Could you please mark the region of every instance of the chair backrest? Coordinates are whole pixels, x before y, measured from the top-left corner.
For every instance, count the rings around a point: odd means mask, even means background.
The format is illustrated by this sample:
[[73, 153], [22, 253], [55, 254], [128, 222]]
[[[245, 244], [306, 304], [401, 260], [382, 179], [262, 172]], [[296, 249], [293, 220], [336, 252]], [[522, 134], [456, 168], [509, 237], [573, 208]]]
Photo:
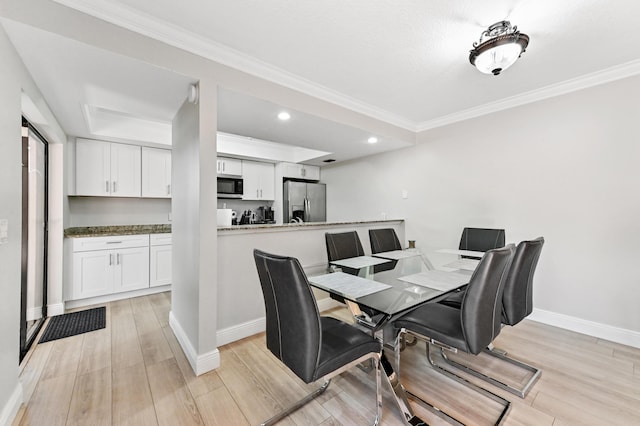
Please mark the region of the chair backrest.
[[493, 341], [500, 331], [503, 289], [507, 273], [507, 269], [512, 259], [515, 248], [512, 243], [505, 247], [487, 251], [479, 263], [470, 280], [461, 305], [461, 320], [464, 337], [470, 353], [477, 354]]
[[358, 235], [356, 231], [350, 231], [352, 232], [338, 233], [325, 233], [325, 237], [328, 260], [333, 261], [345, 259], [364, 255], [364, 251]]
[[321, 326], [319, 312], [305, 273], [297, 259], [270, 254], [254, 249], [254, 257], [264, 297], [266, 316], [266, 341], [268, 349], [299, 377], [307, 383], [313, 381], [314, 373], [317, 367], [321, 345]]
[[369, 229], [369, 235], [372, 254], [390, 251], [399, 250], [403, 249], [394, 229], [390, 228], [384, 229]]
[[478, 251], [485, 252], [492, 249], [504, 247], [505, 243], [505, 229], [464, 228], [461, 237], [459, 245], [460, 250]]
[[533, 306], [533, 279], [534, 275], [544, 242], [544, 238], [540, 237], [533, 240], [520, 242], [517, 247], [510, 267], [506, 278], [503, 296], [503, 300], [502, 323], [513, 326], [517, 324], [532, 312]]

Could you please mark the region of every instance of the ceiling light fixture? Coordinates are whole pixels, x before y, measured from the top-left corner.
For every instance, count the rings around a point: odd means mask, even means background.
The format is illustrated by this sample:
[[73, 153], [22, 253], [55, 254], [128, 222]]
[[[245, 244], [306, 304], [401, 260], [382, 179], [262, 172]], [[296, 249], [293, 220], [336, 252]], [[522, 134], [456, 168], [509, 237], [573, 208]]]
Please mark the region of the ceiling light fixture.
[[474, 48], [470, 51], [469, 60], [481, 73], [498, 75], [504, 70], [510, 67], [525, 51], [529, 42], [529, 37], [525, 34], [521, 33], [517, 30], [517, 26], [512, 27], [509, 21], [501, 21], [490, 26], [482, 33], [478, 42], [473, 43]]
[[283, 120], [281, 121], [286, 121], [290, 119], [291, 117], [289, 113], [284, 111], [282, 112], [281, 112], [277, 115], [278, 119]]
[[371, 137], [366, 141], [370, 144], [374, 144], [378, 142], [378, 139], [375, 137]]

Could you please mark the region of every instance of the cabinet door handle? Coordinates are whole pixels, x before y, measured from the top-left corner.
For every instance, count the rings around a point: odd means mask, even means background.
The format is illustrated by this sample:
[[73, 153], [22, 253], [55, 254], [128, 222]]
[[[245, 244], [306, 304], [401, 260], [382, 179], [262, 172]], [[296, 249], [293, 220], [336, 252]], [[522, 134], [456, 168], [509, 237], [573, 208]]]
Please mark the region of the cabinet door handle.
[[120, 263], [120, 253], [117, 253], [116, 258], [116, 265], [119, 265]]
[[171, 195], [171, 186], [169, 183], [167, 186], [167, 195]]
[[109, 193], [109, 181], [107, 181], [109, 180], [105, 181], [105, 192], [108, 193]]
[[306, 176], [306, 170], [307, 169], [303, 168], [301, 169], [301, 173], [303, 177]]
[[263, 196], [263, 191], [264, 190], [260, 189], [260, 198], [264, 197]]
[[222, 163], [222, 171], [225, 172], [225, 164], [227, 163], [223, 162]]
[[124, 241], [107, 241], [106, 244], [120, 244]]
[[113, 262], [113, 255], [111, 252], [109, 255], [109, 266], [112, 266]]
[[112, 193], [118, 192], [117, 191], [116, 181], [113, 181], [112, 184]]

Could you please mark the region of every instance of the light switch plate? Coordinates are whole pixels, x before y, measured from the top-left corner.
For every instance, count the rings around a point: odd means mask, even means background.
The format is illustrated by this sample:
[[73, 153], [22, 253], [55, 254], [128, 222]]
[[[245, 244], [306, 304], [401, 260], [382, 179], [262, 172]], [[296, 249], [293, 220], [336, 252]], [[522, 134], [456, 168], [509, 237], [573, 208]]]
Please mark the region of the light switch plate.
[[402, 190], [401, 194], [401, 198], [403, 199], [407, 199], [408, 197], [408, 190]]

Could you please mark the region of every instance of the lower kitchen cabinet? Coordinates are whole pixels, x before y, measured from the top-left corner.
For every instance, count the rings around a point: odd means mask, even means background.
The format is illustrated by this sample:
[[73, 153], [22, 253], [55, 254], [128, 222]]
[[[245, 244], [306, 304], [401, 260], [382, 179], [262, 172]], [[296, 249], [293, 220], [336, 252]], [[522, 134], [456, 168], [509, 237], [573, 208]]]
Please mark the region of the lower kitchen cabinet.
[[[150, 234], [134, 235], [98, 237], [74, 238], [72, 242], [71, 267], [71, 284], [68, 288], [66, 300], [75, 300], [139, 290], [155, 286], [171, 284], [171, 234], [151, 234], [151, 240], [154, 245], [150, 245]], [[169, 235], [164, 237], [156, 237], [156, 235]]]
[[171, 284], [172, 280], [172, 245], [171, 234], [150, 234], [150, 275], [149, 286], [152, 287]]

